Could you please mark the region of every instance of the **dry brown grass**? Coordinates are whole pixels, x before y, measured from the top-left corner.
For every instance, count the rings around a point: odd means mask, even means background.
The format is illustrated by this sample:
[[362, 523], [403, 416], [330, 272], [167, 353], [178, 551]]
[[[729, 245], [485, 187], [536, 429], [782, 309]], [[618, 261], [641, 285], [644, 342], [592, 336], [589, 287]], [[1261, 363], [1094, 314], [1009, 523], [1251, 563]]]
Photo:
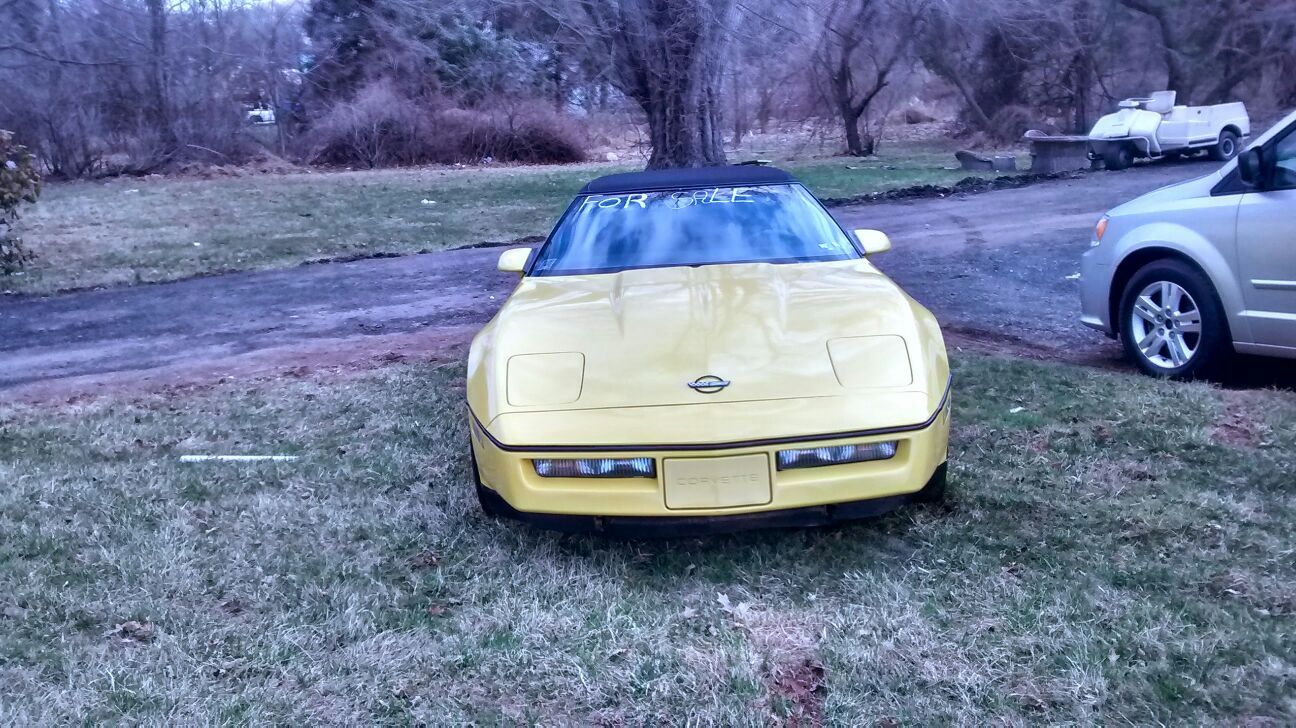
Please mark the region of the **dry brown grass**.
[[[404, 365], [344, 378], [229, 384], [186, 394], [110, 397], [59, 407], [5, 407], [0, 418], [0, 723], [305, 723], [783, 724], [1290, 723], [1296, 714], [1296, 648], [1291, 638], [1296, 578], [1290, 534], [1296, 405], [1290, 392], [1255, 392], [1254, 416], [1269, 435], [1253, 446], [1216, 442], [1209, 432], [1232, 396], [1202, 385], [1178, 385], [1118, 374], [968, 356], [957, 361], [950, 501], [850, 526], [647, 543], [552, 535], [481, 516], [468, 483], [459, 368]], [[295, 464], [182, 465], [177, 455], [196, 452], [300, 454]]]

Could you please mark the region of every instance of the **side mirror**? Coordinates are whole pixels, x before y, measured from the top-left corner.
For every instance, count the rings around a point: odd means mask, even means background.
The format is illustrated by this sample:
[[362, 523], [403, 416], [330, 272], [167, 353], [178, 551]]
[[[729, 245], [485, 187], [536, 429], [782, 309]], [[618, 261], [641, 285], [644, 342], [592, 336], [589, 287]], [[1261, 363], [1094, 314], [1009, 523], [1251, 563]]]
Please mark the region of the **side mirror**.
[[530, 247], [524, 247], [520, 248], [512, 248], [504, 251], [499, 257], [497, 266], [499, 271], [513, 273], [523, 273], [532, 251]]
[[1257, 187], [1262, 186], [1264, 175], [1264, 159], [1262, 150], [1258, 148], [1253, 148], [1245, 151], [1238, 157], [1238, 172], [1242, 180], [1248, 184]]
[[872, 229], [855, 229], [854, 234], [860, 243], [866, 255], [873, 255], [891, 250], [891, 243], [887, 234], [881, 231]]

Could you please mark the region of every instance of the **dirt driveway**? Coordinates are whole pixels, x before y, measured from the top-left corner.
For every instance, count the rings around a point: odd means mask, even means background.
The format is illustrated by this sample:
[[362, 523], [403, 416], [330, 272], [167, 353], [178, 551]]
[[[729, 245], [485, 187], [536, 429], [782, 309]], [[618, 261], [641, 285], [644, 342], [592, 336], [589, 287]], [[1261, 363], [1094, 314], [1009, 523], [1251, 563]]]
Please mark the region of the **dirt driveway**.
[[[455, 359], [507, 294], [513, 279], [493, 269], [499, 250], [484, 248], [202, 278], [170, 283], [33, 298], [11, 297], [0, 300], [0, 389], [9, 397], [25, 399], [63, 398], [112, 388], [207, 382], [225, 377], [301, 371], [312, 368], [369, 366], [406, 357]], [[1158, 186], [1211, 172], [1211, 163], [1187, 163], [1143, 166], [1120, 173], [1097, 172], [1076, 179], [979, 194], [840, 207], [833, 211], [846, 227], [875, 227], [890, 233], [895, 249], [879, 259], [879, 265], [940, 318], [953, 346], [1047, 359], [1116, 364], [1117, 346], [1078, 324], [1075, 273], [1093, 224], [1104, 210]]]

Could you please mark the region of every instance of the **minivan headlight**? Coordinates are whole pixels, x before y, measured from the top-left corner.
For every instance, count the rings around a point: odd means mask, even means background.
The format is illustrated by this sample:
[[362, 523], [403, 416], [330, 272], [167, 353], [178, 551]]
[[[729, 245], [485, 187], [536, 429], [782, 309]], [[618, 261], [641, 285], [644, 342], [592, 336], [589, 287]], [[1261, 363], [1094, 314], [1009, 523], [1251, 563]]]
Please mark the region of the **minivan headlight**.
[[898, 441], [885, 441], [867, 444], [834, 446], [778, 451], [777, 456], [777, 469], [782, 470], [890, 459], [896, 454]]
[[1094, 236], [1091, 242], [1091, 247], [1097, 246], [1101, 241], [1105, 233], [1109, 223], [1109, 218], [1105, 214], [1097, 223], [1094, 230]]

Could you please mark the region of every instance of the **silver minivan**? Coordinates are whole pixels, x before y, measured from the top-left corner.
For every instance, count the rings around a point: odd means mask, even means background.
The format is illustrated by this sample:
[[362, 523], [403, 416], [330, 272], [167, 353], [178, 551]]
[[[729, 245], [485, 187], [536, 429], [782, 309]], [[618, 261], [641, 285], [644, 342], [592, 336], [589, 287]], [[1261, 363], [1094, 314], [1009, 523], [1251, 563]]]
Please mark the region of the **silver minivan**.
[[1080, 285], [1083, 323], [1120, 339], [1128, 355], [1146, 373], [1161, 377], [1188, 378], [1217, 373], [1233, 352], [1296, 358], [1296, 115], [1294, 111], [1251, 143], [1244, 152], [1212, 174], [1159, 189], [1112, 209], [1097, 223], [1089, 250], [1082, 256]]

